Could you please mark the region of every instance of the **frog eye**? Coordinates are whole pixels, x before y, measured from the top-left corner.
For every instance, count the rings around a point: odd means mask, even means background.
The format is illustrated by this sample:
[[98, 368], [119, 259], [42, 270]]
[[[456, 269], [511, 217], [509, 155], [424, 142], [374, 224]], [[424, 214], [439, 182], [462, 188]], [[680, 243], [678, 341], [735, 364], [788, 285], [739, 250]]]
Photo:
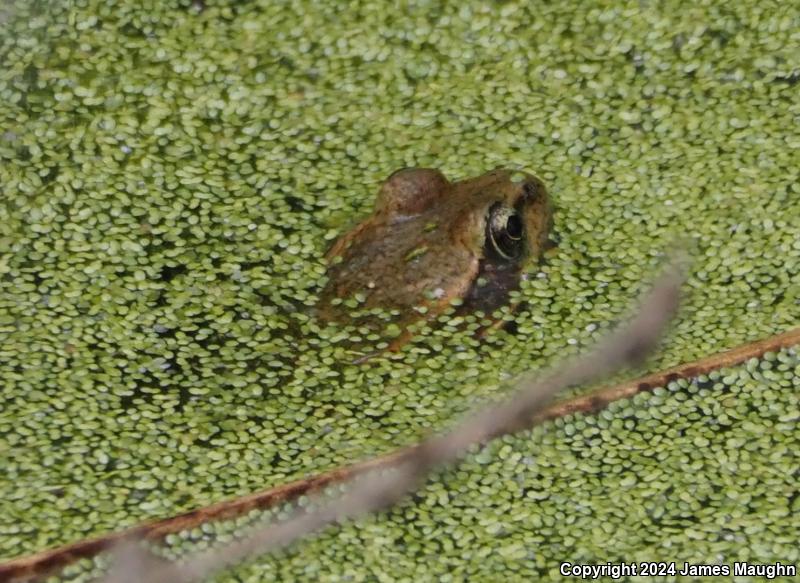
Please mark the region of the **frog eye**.
[[498, 258], [508, 261], [519, 259], [522, 254], [524, 246], [524, 228], [522, 219], [516, 209], [497, 202], [490, 209], [486, 228], [488, 245], [488, 251]]

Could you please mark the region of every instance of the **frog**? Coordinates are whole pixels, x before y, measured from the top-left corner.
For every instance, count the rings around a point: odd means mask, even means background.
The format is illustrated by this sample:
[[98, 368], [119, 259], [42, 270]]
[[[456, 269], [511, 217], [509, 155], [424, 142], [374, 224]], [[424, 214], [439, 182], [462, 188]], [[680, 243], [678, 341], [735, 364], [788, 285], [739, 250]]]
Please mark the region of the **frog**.
[[528, 172], [498, 168], [479, 176], [450, 182], [441, 171], [430, 168], [403, 168], [391, 174], [380, 186], [372, 213], [338, 238], [327, 251], [327, 282], [320, 293], [316, 311], [322, 321], [344, 323], [353, 322], [353, 311], [343, 300], [354, 297], [359, 300], [359, 311], [367, 314], [375, 308], [395, 315], [401, 332], [388, 346], [389, 351], [398, 351], [413, 336], [407, 327], [418, 320], [433, 321], [454, 304], [456, 314], [481, 313], [487, 316], [508, 302], [512, 292], [518, 289], [522, 274], [552, 246], [549, 236], [553, 223], [553, 209], [548, 192], [542, 180]]

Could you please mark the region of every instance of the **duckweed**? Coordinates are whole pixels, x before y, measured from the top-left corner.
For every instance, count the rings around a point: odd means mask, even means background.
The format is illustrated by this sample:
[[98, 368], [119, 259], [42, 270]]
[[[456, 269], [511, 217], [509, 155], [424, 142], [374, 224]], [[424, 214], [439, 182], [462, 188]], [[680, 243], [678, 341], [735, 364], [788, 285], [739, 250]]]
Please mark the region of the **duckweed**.
[[[800, 558], [796, 543], [800, 527], [797, 511], [797, 451], [800, 435], [782, 411], [797, 411], [797, 396], [794, 390], [778, 390], [784, 380], [796, 385], [800, 355], [793, 349], [780, 352], [774, 357], [786, 367], [775, 383], [761, 377], [769, 362], [765, 359], [723, 371], [727, 382], [711, 392], [698, 377], [684, 387], [672, 382], [648, 400], [632, 399], [619, 403], [622, 412], [566, 417], [517, 435], [504, 437], [471, 452], [463, 462], [431, 478], [417, 493], [389, 512], [327, 530], [274, 556], [261, 556], [213, 579], [218, 581], [309, 580], [321, 581], [370, 580], [430, 581], [434, 580], [493, 581], [499, 572], [510, 581], [560, 580], [558, 567], [562, 561], [590, 564], [628, 561], [671, 561], [729, 565], [736, 561], [797, 564]], [[173, 559], [226, 540], [258, 520], [286, 518], [287, 508], [262, 512], [168, 536], [166, 547], [151, 547], [160, 555]], [[714, 411], [733, 394], [744, 417], [724, 429], [711, 413], [698, 422], [688, 419], [696, 411]], [[101, 556], [64, 580], [83, 581], [105, 568], [108, 558]], [[612, 426], [625, 416], [635, 420], [631, 427]], [[325, 495], [332, 496], [342, 488], [330, 488]], [[768, 402], [772, 412], [762, 410]]]
[[[0, 379], [0, 457], [0, 555], [9, 558], [250, 492], [389, 450], [448, 424], [458, 413], [506, 389], [512, 375], [582, 351], [620, 318], [656, 272], [664, 250], [678, 237], [688, 242], [694, 259], [683, 311], [650, 370], [686, 361], [795, 326], [800, 312], [800, 189], [796, 135], [797, 7], [789, 3], [740, 2], [729, 6], [673, 0], [643, 9], [639, 3], [411, 2], [399, 11], [372, 2], [334, 3], [139, 1], [17, 2], [0, 9]], [[581, 469], [599, 466], [570, 449], [584, 429], [556, 440], [552, 428], [504, 443], [545, 473], [520, 474], [542, 500], [498, 533], [494, 524], [514, 507], [516, 478], [501, 479], [503, 463], [481, 465], [482, 511], [433, 520], [435, 503], [410, 506], [349, 531], [363, 550], [310, 543], [279, 562], [244, 567], [243, 579], [274, 573], [334, 573], [355, 579], [373, 577], [367, 559], [389, 558], [400, 580], [425, 567], [460, 579], [502, 568], [512, 575], [549, 572], [558, 551], [589, 556], [610, 538], [603, 525], [620, 524], [608, 556], [629, 557], [666, 541], [681, 549], [684, 517], [710, 507], [693, 528], [699, 533], [715, 520], [731, 520], [733, 534], [685, 548], [683, 555], [762, 553], [754, 531], [773, 524], [772, 553], [790, 560], [783, 533], [798, 526], [780, 512], [789, 453], [765, 468], [755, 452], [791, 445], [797, 406], [785, 401], [798, 365], [777, 355], [742, 382], [739, 369], [712, 375], [700, 391], [670, 393], [652, 415], [648, 396], [611, 409], [585, 452], [594, 456], [607, 438], [627, 445], [603, 455], [623, 469], [642, 462], [653, 441], [670, 443], [649, 456], [664, 464], [664, 476], [638, 480], [623, 491], [628, 498], [654, 492], [631, 513], [662, 516], [635, 538], [623, 504], [618, 482]], [[462, 325], [420, 330], [402, 353], [352, 363], [380, 340], [372, 330], [317, 322], [311, 311], [324, 280], [323, 252], [333, 237], [368, 212], [379, 182], [398, 167], [437, 167], [455, 180], [502, 166], [535, 171], [547, 184], [555, 201], [558, 245], [521, 285], [526, 307], [512, 315], [517, 331], [474, 338], [482, 315], [467, 316]], [[470, 471], [461, 469], [443, 485], [453, 508], [476, 499]], [[716, 473], [704, 451], [724, 451], [727, 462], [755, 480], [745, 491], [736, 473]], [[673, 481], [692, 497], [688, 502], [664, 493]], [[553, 488], [563, 467], [574, 474], [568, 488]], [[502, 544], [481, 546], [487, 527]]]

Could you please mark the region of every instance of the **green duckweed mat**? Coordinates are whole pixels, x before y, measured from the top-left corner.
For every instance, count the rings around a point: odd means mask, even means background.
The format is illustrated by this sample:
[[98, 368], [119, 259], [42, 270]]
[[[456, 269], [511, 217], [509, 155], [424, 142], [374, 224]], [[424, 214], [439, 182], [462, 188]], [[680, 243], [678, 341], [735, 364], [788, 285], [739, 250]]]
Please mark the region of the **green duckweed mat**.
[[[642, 581], [710, 580], [705, 578], [678, 576], [687, 564], [728, 566], [733, 575], [735, 563], [797, 565], [800, 561], [800, 499], [797, 488], [800, 409], [798, 403], [800, 356], [793, 348], [688, 381], [682, 380], [628, 400], [618, 401], [599, 414], [571, 416], [472, 451], [465, 461], [433, 478], [407, 502], [385, 514], [329, 530], [279, 555], [258, 559], [216, 577], [214, 581], [498, 581], [580, 580], [562, 577], [562, 564], [582, 565], [635, 564], [641, 573], [646, 562], [675, 563], [675, 576], [645, 576]], [[160, 555], [175, 558], [229, 540], [255, 521], [286, 516], [286, 508], [170, 535]], [[87, 560], [66, 570], [64, 581], [88, 581], [109, 565], [107, 556], [92, 562]], [[735, 581], [759, 581], [760, 577], [737, 577]]]
[[[694, 257], [683, 310], [658, 354], [636, 374], [693, 359], [796, 326], [800, 318], [800, 139], [796, 130], [800, 111], [800, 7], [790, 2], [456, 2], [378, 3], [301, 2], [19, 1], [4, 6], [0, 22], [0, 282], [0, 557], [9, 558], [251, 492], [387, 451], [447, 425], [458, 413], [508, 389], [506, 381], [519, 371], [546, 366], [589, 345], [622, 316], [648, 284], [675, 238], [685, 241]], [[319, 323], [310, 311], [325, 279], [322, 255], [332, 239], [368, 212], [379, 183], [397, 167], [435, 166], [455, 180], [503, 166], [536, 171], [552, 191], [559, 245], [522, 285], [528, 307], [514, 315], [518, 331], [474, 339], [475, 318], [422, 331], [402, 353], [353, 365], [359, 348], [380, 342], [355, 330]], [[587, 556], [614, 537], [602, 531], [621, 507], [630, 513], [620, 528], [642, 530], [598, 558], [669, 555], [669, 544], [711, 562], [753, 547], [744, 525], [725, 535], [726, 505], [707, 505], [713, 518], [695, 523], [680, 512], [689, 479], [702, 491], [745, 493], [690, 457], [683, 472], [664, 470], [662, 492], [649, 500], [643, 476], [605, 461], [584, 462], [554, 440], [545, 451], [537, 432], [496, 443], [467, 490], [459, 471], [444, 474], [434, 499], [482, 498], [462, 546], [445, 553], [441, 534], [450, 522], [441, 508], [435, 521], [424, 501], [348, 531], [367, 552], [311, 542], [284, 566], [302, 579], [302, 563], [354, 580], [401, 580], [424, 568], [455, 573], [491, 568], [508, 580], [527, 569], [551, 573], [553, 556]], [[733, 399], [758, 426], [762, 393], [786, 441], [760, 441], [740, 423], [716, 437], [712, 406], [700, 404], [680, 418], [704, 442], [685, 453], [684, 442], [627, 435], [621, 409], [590, 439], [632, 440], [624, 446], [674, 460], [688, 454], [718, 458], [726, 441], [762, 444], [771, 464], [753, 463], [741, 470], [758, 483], [797, 477], [796, 368], [790, 353], [780, 380], [725, 383], [731, 395], [705, 395], [707, 400]], [[787, 561], [786, 537], [799, 539], [797, 525], [774, 496], [756, 496], [749, 518], [770, 525], [758, 539]], [[566, 457], [543, 464], [523, 496], [509, 495], [506, 458], [537, 459], [550, 449]], [[408, 545], [397, 544], [381, 576], [373, 529], [415, 533]], [[567, 497], [565, 485], [541, 502], [526, 494], [564, 480], [587, 500]], [[524, 516], [529, 528], [505, 542], [501, 517]], [[678, 393], [649, 401], [653, 407], [684, 407]], [[662, 499], [668, 521], [653, 520], [647, 504]], [[717, 540], [702, 538], [715, 524]]]

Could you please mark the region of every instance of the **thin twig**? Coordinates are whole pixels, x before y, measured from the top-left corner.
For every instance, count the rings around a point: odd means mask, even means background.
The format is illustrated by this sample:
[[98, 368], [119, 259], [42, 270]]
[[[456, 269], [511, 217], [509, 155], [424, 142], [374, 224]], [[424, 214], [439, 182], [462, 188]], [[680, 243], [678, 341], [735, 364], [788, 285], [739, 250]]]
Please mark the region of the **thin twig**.
[[420, 442], [391, 472], [373, 473], [356, 482], [349, 483], [349, 491], [330, 502], [321, 502], [318, 508], [305, 512], [299, 511], [283, 522], [255, 527], [240, 540], [194, 555], [182, 563], [170, 563], [156, 558], [141, 547], [132, 543], [123, 545], [115, 551], [116, 563], [104, 583], [131, 583], [141, 581], [152, 583], [186, 583], [199, 580], [249, 557], [283, 547], [303, 536], [331, 524], [385, 508], [393, 504], [418, 485], [434, 467], [455, 461], [470, 445], [488, 440], [498, 435], [528, 427], [534, 417], [555, 394], [563, 389], [606, 375], [623, 366], [639, 362], [653, 349], [663, 329], [676, 311], [681, 279], [676, 261], [660, 278], [632, 321], [603, 341], [589, 354], [555, 370], [544, 378], [538, 373], [527, 373], [518, 380], [518, 390], [511, 398], [499, 404], [486, 407], [468, 416], [450, 432]]

